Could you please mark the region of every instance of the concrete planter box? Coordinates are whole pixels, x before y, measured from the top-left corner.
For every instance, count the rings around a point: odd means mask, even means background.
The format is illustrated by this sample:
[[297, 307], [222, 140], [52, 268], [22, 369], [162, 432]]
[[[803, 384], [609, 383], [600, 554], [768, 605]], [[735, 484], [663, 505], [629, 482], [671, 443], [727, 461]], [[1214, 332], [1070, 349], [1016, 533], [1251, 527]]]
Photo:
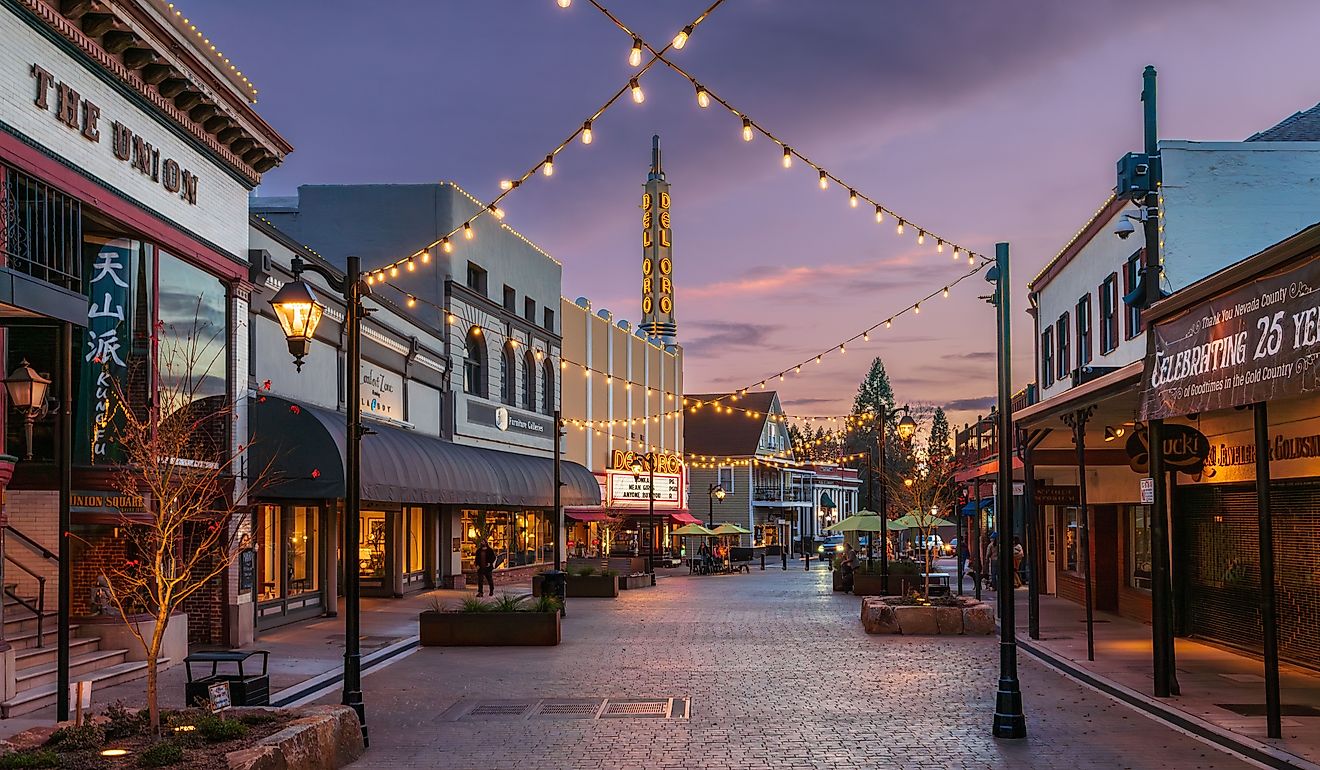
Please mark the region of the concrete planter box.
[[439, 612], [427, 611], [419, 614], [419, 633], [421, 646], [557, 646], [562, 639], [559, 612]]
[[636, 575], [620, 576], [618, 579], [619, 587], [624, 590], [629, 590], [652, 587], [652, 577], [648, 574]]
[[989, 635], [994, 633], [995, 625], [994, 609], [990, 604], [969, 599], [961, 600], [959, 606], [948, 606], [910, 605], [894, 603], [899, 597], [867, 597], [862, 600], [861, 620], [867, 634], [944, 635]]
[[255, 746], [227, 753], [225, 758], [230, 770], [320, 770], [346, 767], [362, 756], [364, 749], [360, 725], [355, 712], [347, 706], [309, 706], [295, 710], [299, 715], [284, 729], [259, 741]]
[[[571, 574], [567, 577], [566, 586], [566, 594], [568, 598], [617, 598], [620, 588], [619, 584], [620, 580], [617, 575], [594, 575], [584, 576]], [[533, 596], [540, 597], [542, 588], [543, 577], [538, 575], [533, 578], [532, 587]]]

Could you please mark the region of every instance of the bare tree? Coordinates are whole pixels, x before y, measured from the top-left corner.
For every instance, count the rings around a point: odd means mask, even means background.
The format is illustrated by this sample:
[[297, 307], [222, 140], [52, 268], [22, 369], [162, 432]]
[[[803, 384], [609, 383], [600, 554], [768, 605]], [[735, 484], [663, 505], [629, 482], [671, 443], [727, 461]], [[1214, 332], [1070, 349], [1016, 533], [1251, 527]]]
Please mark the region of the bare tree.
[[[117, 610], [146, 653], [146, 698], [151, 729], [159, 733], [158, 662], [170, 620], [186, 601], [214, 581], [222, 580], [242, 549], [248, 546], [247, 497], [263, 484], [265, 471], [254, 474], [245, 468], [245, 444], [229, 439], [235, 423], [235, 406], [216, 381], [216, 372], [224, 373], [225, 356], [224, 331], [202, 321], [180, 334], [162, 324], [157, 325], [151, 340], [156, 357], [154, 399], [146, 404], [134, 403], [123, 387], [112, 388], [100, 428], [119, 454], [113, 485], [123, 496], [141, 499], [146, 516], [123, 516], [121, 531], [128, 550], [124, 562], [103, 571], [103, 600]], [[137, 622], [145, 614], [155, 621], [148, 633]]]
[[956, 498], [952, 464], [945, 459], [922, 454], [905, 477], [888, 479], [890, 502], [921, 534], [925, 578], [923, 588], [923, 595], [929, 597], [929, 576], [933, 569], [931, 545], [941, 517], [950, 516], [956, 523], [956, 515], [953, 511]]

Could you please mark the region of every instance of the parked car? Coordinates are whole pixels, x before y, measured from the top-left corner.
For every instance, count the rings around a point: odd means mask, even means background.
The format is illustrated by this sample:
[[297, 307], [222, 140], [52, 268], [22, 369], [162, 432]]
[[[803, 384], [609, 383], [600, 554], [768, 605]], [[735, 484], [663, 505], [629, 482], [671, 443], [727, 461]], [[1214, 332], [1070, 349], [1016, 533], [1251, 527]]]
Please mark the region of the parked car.
[[842, 552], [844, 549], [844, 537], [841, 533], [828, 536], [817, 543], [816, 551], [819, 558], [831, 558], [837, 552]]

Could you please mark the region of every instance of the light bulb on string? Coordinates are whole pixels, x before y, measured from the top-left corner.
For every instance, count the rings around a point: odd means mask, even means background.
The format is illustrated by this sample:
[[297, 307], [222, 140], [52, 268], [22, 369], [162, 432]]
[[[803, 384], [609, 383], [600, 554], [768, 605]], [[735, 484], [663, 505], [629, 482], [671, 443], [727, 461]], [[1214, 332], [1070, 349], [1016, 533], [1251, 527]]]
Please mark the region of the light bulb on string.
[[681, 50], [684, 48], [689, 37], [692, 33], [694, 28], [693, 25], [688, 25], [681, 30], [673, 39], [672, 46], [675, 50]]
[[641, 39], [634, 37], [632, 47], [629, 54], [628, 61], [629, 66], [636, 67], [640, 65], [642, 57], [642, 49], [643, 45]]
[[904, 221], [900, 218], [896, 227], [896, 231], [898, 235], [902, 235], [904, 232]]
[[753, 135], [753, 131], [750, 119], [745, 117], [742, 120], [742, 136], [744, 141], [748, 142], [752, 141]]
[[503, 209], [492, 203], [488, 207], [492, 215], [498, 220], [503, 220], [505, 216]]
[[710, 99], [709, 92], [700, 84], [695, 84], [696, 94], [696, 99], [699, 107], [704, 109], [709, 107], [710, 103]]
[[942, 239], [937, 239], [937, 253], [943, 253], [944, 247], [944, 243]]
[[570, 7], [572, 0], [557, 0], [558, 6], [562, 9], [566, 9]]
[[875, 221], [879, 223], [883, 222], [884, 216], [883, 208], [881, 206], [877, 205], [875, 209]]
[[592, 120], [588, 120], [584, 122], [581, 135], [581, 140], [584, 145], [589, 145], [593, 142]]
[[801, 364], [800, 364], [795, 367], [795, 373], [801, 374]]
[[960, 258], [960, 249], [956, 245], [953, 249], [953, 257], [954, 261], [958, 261]]
[[925, 234], [924, 230], [919, 230], [917, 241], [918, 245], [923, 245], [925, 240]]
[[553, 175], [554, 171], [554, 160], [553, 155], [547, 155], [543, 163], [542, 168], [543, 174], [548, 177]]
[[888, 328], [892, 327], [892, 318], [886, 320], [884, 324], [886, 328]]
[[815, 359], [815, 363], [819, 364], [822, 362], [822, 355], [818, 354]]
[[506, 179], [502, 179], [499, 184], [500, 190], [507, 191], [512, 189], [514, 185], [512, 180]]
[[453, 253], [453, 246], [448, 237], [442, 238], [441, 244], [442, 250], [446, 253]]
[[785, 145], [783, 148], [783, 152], [782, 163], [784, 168], [790, 168], [792, 164], [792, 149]]
[[826, 190], [829, 185], [828, 179], [826, 171], [822, 169], [819, 172], [819, 186], [821, 190]]
[[949, 292], [949, 287], [945, 286], [942, 292], [943, 299], [944, 298], [948, 298], [949, 296], [950, 290]]
[[640, 104], [644, 102], [645, 97], [637, 78], [631, 79], [629, 84], [633, 100], [635, 103]]
[[405, 267], [408, 272], [415, 272], [415, 263], [414, 259], [410, 258], [405, 262]]
[[464, 222], [463, 228], [464, 236], [466, 240], [473, 240], [475, 237], [475, 231], [471, 226], [470, 222]]
[[428, 264], [430, 260], [430, 254], [429, 248], [422, 251], [420, 255], [420, 259], [423, 264]]
[[863, 341], [865, 342], [869, 342], [869, 330], [866, 332], [864, 332], [863, 337]]
[[846, 354], [846, 348], [844, 344], [840, 344], [839, 349], [840, 353], [842, 354]]
[[850, 207], [855, 208], [858, 206], [858, 193], [854, 190], [849, 190], [849, 203]]
[[916, 303], [913, 307], [913, 311], [915, 315], [920, 313], [920, 303]]
[[416, 303], [416, 299], [411, 295], [407, 295], [407, 307], [415, 307]]

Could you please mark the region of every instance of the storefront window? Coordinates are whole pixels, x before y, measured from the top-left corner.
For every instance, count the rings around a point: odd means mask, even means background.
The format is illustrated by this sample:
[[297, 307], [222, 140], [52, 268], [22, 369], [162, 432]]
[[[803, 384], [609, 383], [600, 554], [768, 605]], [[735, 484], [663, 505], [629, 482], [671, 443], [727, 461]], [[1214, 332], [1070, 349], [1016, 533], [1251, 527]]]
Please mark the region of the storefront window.
[[547, 562], [553, 559], [552, 519], [544, 512], [535, 510], [513, 511], [488, 511], [464, 510], [462, 514], [463, 532], [462, 555], [463, 569], [475, 570], [475, 550], [484, 539], [497, 553], [496, 569], [501, 569]]
[[258, 538], [258, 574], [257, 579], [258, 601], [267, 601], [278, 599], [281, 594], [279, 582], [281, 571], [281, 510], [279, 506], [263, 505], [257, 508], [255, 527]]
[[1151, 510], [1149, 505], [1134, 505], [1129, 507], [1128, 568], [1128, 585], [1139, 590], [1151, 590], [1151, 549], [1150, 526]]
[[404, 567], [404, 572], [415, 572], [423, 570], [423, 542], [424, 538], [423, 523], [423, 509], [419, 507], [404, 508], [403, 518], [405, 527], [406, 547], [406, 561]]
[[311, 506], [291, 506], [287, 542], [288, 580], [287, 591], [289, 595], [314, 592], [318, 589], [318, 508]]
[[371, 578], [384, 578], [386, 571], [387, 514], [383, 511], [361, 511], [358, 551], [360, 576]]
[[1079, 509], [1075, 507], [1068, 507], [1063, 509], [1064, 548], [1065, 552], [1065, 570], [1072, 572], [1078, 572], [1083, 568], [1079, 558], [1081, 531], [1080, 533]]

